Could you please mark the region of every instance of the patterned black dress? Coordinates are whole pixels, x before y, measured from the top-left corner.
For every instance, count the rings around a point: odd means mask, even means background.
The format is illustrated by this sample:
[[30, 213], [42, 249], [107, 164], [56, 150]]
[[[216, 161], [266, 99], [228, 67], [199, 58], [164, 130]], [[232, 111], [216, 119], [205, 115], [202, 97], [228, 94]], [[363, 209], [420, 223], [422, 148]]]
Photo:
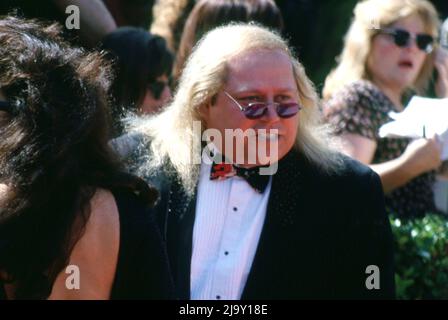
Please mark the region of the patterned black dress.
[[[389, 98], [374, 84], [365, 80], [361, 80], [349, 84], [324, 103], [324, 114], [327, 120], [336, 130], [336, 134], [350, 133], [360, 135], [376, 142], [377, 147], [371, 164], [383, 163], [397, 158], [402, 155], [411, 140], [406, 138], [379, 138], [379, 129], [382, 125], [393, 120], [388, 115], [390, 111], [400, 112]], [[415, 178], [403, 186], [386, 195], [386, 209], [395, 216], [402, 218], [422, 217], [429, 212], [436, 212], [434, 201], [433, 187], [435, 180], [435, 172], [431, 171]]]

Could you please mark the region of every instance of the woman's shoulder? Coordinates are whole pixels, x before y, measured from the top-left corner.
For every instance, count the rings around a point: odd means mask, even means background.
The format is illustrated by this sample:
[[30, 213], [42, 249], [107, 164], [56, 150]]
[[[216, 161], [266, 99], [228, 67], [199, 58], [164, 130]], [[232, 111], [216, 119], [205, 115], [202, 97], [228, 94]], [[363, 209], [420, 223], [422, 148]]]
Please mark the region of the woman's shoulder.
[[[89, 247], [93, 246], [102, 247], [105, 249], [114, 251], [112, 244], [117, 243], [117, 239], [119, 239], [119, 234], [120, 222], [118, 208], [114, 196], [111, 191], [102, 188], [98, 188], [90, 201], [90, 214], [86, 224], [84, 233], [80, 241], [87, 242]], [[109, 247], [106, 248], [105, 244], [109, 243]], [[84, 249], [88, 250], [90, 249], [86, 248]]]
[[94, 224], [101, 222], [102, 225], [106, 222], [113, 224], [118, 223], [118, 210], [114, 196], [111, 191], [106, 189], [98, 188], [95, 193], [90, 202], [91, 210], [91, 214], [89, 219], [89, 223]]
[[375, 84], [368, 80], [361, 79], [361, 80], [354, 81], [344, 86], [330, 98], [330, 100], [335, 99], [357, 100], [362, 98], [366, 98], [375, 99], [382, 96], [382, 92]]
[[90, 214], [81, 236], [74, 246], [69, 259], [69, 266], [76, 266], [79, 271], [81, 281], [79, 290], [68, 290], [66, 286], [69, 277], [64, 270], [59, 274], [54, 284], [50, 299], [77, 299], [154, 298], [170, 298], [172, 293], [172, 284], [164, 244], [153, 212], [145, 200], [133, 191], [123, 188], [110, 190], [97, 189], [90, 202]]
[[[117, 264], [120, 242], [120, 224], [118, 210], [113, 194], [108, 190], [98, 188], [89, 203], [90, 213], [84, 227], [80, 237], [74, 245], [69, 258], [69, 266], [75, 266], [80, 274], [80, 286], [79, 290], [69, 290], [66, 285], [69, 275], [63, 270], [56, 279], [49, 299], [108, 299], [112, 288]], [[77, 221], [75, 226], [81, 221]]]
[[382, 113], [388, 113], [393, 107], [388, 99], [378, 86], [368, 80], [357, 80], [346, 85], [337, 92], [332, 95], [328, 100], [324, 102], [324, 109], [327, 114], [334, 112], [338, 110], [349, 109], [358, 110], [363, 113], [369, 110]]
[[346, 85], [347, 88], [361, 92], [367, 91], [370, 92], [376, 92], [380, 91], [379, 87], [372, 82], [372, 81], [365, 79], [360, 79], [355, 81], [354, 81]]

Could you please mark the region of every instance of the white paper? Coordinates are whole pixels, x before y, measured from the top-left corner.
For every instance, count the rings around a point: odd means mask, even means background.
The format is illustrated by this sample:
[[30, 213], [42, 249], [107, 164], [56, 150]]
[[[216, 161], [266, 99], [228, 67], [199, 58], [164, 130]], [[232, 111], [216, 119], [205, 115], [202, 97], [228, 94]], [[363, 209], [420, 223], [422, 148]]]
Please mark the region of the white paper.
[[428, 138], [437, 133], [442, 143], [441, 160], [448, 160], [448, 98], [442, 99], [434, 99], [415, 96], [411, 100], [403, 112], [398, 113], [390, 112], [389, 115], [394, 121], [384, 124], [379, 130], [379, 137], [403, 137], [416, 139], [424, 137], [424, 135]]

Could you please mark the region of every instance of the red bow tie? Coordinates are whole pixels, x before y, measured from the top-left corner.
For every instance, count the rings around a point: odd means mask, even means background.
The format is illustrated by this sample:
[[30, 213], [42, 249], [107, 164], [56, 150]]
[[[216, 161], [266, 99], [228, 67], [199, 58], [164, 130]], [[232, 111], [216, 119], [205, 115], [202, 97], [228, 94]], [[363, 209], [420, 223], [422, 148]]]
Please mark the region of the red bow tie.
[[260, 167], [244, 168], [238, 167], [232, 164], [224, 163], [219, 164], [213, 163], [211, 168], [210, 179], [213, 180], [224, 180], [232, 177], [237, 176], [244, 178], [257, 192], [262, 193], [264, 192], [269, 182], [269, 175], [259, 175]]

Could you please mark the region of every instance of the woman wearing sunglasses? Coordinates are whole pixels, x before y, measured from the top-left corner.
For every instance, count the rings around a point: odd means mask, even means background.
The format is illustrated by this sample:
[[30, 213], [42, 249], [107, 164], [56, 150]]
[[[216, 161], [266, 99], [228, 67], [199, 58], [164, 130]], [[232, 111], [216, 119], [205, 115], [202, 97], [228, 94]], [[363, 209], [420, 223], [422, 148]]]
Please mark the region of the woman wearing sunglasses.
[[448, 60], [446, 52], [436, 45], [439, 23], [436, 10], [431, 3], [425, 0], [367, 0], [359, 3], [355, 8], [353, 21], [345, 38], [345, 44], [338, 65], [326, 79], [323, 95], [325, 100], [324, 112], [328, 121], [334, 126], [344, 142], [344, 151], [349, 155], [370, 166], [380, 175], [386, 196], [386, 204], [389, 212], [401, 217], [416, 217], [435, 210], [432, 187], [435, 178], [434, 171], [441, 164], [439, 144], [435, 136], [413, 141], [402, 138], [380, 138], [378, 133], [381, 126], [392, 120], [388, 115], [390, 111], [399, 112], [403, 110], [405, 102], [413, 93], [424, 94], [430, 84], [434, 66], [438, 72], [438, 78], [435, 87], [439, 98], [448, 94]]

